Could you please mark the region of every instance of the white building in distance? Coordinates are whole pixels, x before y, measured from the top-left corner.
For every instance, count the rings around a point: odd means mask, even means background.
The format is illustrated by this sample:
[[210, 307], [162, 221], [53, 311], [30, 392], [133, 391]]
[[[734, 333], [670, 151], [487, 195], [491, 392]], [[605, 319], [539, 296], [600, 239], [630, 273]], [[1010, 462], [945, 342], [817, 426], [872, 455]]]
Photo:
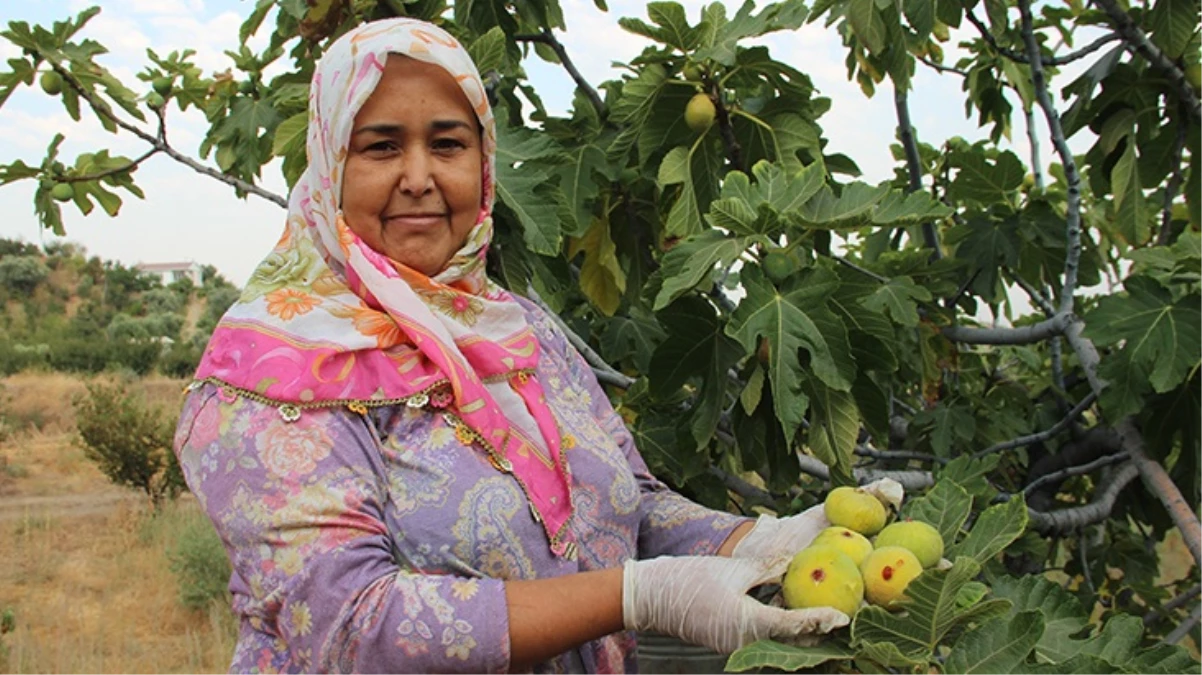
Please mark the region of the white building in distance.
[[202, 284], [202, 269], [198, 263], [191, 261], [184, 262], [160, 263], [138, 263], [135, 268], [142, 273], [159, 277], [164, 286], [185, 278], [190, 279], [193, 285], [199, 288]]

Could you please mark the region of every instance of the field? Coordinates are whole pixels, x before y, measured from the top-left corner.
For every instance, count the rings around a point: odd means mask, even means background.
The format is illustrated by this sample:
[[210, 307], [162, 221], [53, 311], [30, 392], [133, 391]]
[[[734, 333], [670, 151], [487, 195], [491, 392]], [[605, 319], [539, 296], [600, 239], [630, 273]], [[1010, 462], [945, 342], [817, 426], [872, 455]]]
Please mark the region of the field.
[[[3, 385], [4, 434], [0, 435], [0, 602], [0, 614], [12, 612], [12, 631], [0, 636], [0, 672], [225, 672], [232, 653], [235, 627], [227, 606], [218, 603], [205, 610], [189, 610], [180, 602], [177, 578], [170, 569], [170, 553], [179, 535], [191, 526], [207, 526], [207, 519], [187, 494], [155, 516], [139, 493], [114, 487], [85, 457], [76, 439], [69, 399], [84, 390], [81, 380], [54, 374], [22, 375], [0, 381]], [[142, 384], [154, 400], [173, 404], [178, 398], [180, 382], [150, 378]]]

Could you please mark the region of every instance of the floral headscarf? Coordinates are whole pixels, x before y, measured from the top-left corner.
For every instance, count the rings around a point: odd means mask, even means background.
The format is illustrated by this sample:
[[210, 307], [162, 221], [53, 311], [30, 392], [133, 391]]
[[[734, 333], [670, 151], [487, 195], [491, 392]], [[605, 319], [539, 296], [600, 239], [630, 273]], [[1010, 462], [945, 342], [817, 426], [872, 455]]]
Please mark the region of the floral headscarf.
[[[362, 415], [369, 407], [402, 404], [440, 409], [461, 440], [480, 448], [498, 470], [514, 475], [524, 489], [556, 555], [575, 555], [566, 524], [571, 512], [566, 463], [561, 452], [561, 434], [534, 375], [540, 348], [519, 304], [485, 276], [485, 255], [492, 236], [496, 138], [494, 118], [480, 77], [466, 50], [441, 28], [414, 19], [392, 19], [365, 24], [338, 39], [322, 57], [311, 85], [307, 145], [309, 165], [291, 193], [285, 232], [273, 251], [257, 268], [242, 295], [217, 326], [197, 372], [197, 380], [219, 383], [226, 395], [242, 394], [276, 406], [285, 420], [294, 422], [306, 408], [344, 405]], [[374, 91], [390, 54], [400, 54], [442, 67], [455, 78], [481, 123], [484, 157], [482, 203], [477, 222], [443, 271], [430, 278], [371, 249], [346, 225], [339, 208], [344, 166], [355, 115]]]

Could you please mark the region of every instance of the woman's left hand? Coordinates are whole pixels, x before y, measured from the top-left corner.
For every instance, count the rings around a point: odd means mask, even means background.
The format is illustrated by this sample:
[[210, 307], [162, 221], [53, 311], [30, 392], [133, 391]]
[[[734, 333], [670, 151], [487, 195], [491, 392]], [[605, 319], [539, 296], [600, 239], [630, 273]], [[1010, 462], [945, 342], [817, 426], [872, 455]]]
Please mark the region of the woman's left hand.
[[[784, 555], [791, 557], [809, 545], [820, 532], [831, 525], [825, 516], [823, 504], [819, 504], [799, 514], [782, 518], [762, 514], [753, 527], [733, 549], [731, 556], [736, 558], [777, 556]], [[889, 510], [895, 512], [899, 509], [904, 496], [902, 485], [891, 479], [885, 478], [863, 486], [862, 489], [875, 497]]]

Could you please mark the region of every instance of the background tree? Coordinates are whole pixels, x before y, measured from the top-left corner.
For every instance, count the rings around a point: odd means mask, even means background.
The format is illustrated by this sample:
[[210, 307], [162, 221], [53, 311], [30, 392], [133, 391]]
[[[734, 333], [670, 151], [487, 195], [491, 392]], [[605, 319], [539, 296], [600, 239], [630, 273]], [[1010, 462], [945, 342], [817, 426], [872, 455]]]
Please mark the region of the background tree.
[[[232, 71], [205, 75], [188, 50], [149, 55], [138, 82], [122, 82], [97, 60], [104, 46], [75, 36], [97, 9], [46, 28], [13, 21], [1, 35], [24, 51], [0, 77], [0, 105], [15, 87], [38, 85], [77, 119], [86, 114], [147, 143], [134, 160], [98, 150], [64, 162], [56, 135], [37, 167], [16, 161], [0, 166], [0, 183], [36, 180], [35, 207], [44, 226], [61, 233], [61, 203], [116, 213], [123, 191], [141, 197], [135, 171], [146, 158], [162, 153], [248, 196], [286, 203], [258, 185], [264, 164], [278, 157], [289, 186], [304, 171], [307, 87], [316, 59], [330, 41], [364, 20], [407, 14], [437, 21], [468, 44], [497, 104], [499, 201], [490, 270], [508, 288], [538, 300], [560, 317], [616, 402], [654, 471], [694, 498], [721, 508], [791, 512], [815, 502], [823, 487], [892, 475], [911, 491], [906, 513], [938, 523], [954, 567], [918, 578], [906, 614], [861, 610], [847, 635], [806, 650], [761, 643], [740, 651], [728, 665], [876, 669], [1131, 672], [1198, 668], [1172, 644], [1198, 632], [1200, 398], [1200, 142], [1198, 1], [1100, 1], [1032, 6], [1029, 0], [820, 0], [810, 8], [797, 0], [731, 9], [711, 3], [692, 18], [675, 2], [649, 2], [646, 16], [617, 20], [648, 43], [617, 80], [586, 82], [556, 34], [568, 28], [556, 0], [398, 3], [391, 0], [259, 0], [242, 26]], [[854, 159], [826, 152], [821, 120], [829, 107], [799, 67], [781, 62], [753, 39], [820, 21], [843, 37], [849, 73], [867, 96], [892, 95], [896, 112], [895, 179], [876, 186], [859, 181]], [[924, 144], [908, 113], [916, 68], [963, 80], [964, 106], [981, 123], [985, 140]], [[574, 106], [563, 116], [548, 113], [521, 65], [531, 55], [563, 66], [577, 85]], [[165, 130], [173, 110], [201, 109], [212, 126], [194, 155], [171, 146]], [[1195, 562], [1183, 579], [1159, 583], [1161, 540], [1177, 530]], [[1026, 158], [1000, 146], [1017, 122], [1029, 139]], [[954, 33], [964, 57], [950, 65], [942, 56]], [[247, 41], [263, 30], [269, 43], [257, 53]], [[1078, 64], [1081, 76], [1061, 77], [1067, 64]], [[1090, 148], [1075, 156], [1069, 140]]]

